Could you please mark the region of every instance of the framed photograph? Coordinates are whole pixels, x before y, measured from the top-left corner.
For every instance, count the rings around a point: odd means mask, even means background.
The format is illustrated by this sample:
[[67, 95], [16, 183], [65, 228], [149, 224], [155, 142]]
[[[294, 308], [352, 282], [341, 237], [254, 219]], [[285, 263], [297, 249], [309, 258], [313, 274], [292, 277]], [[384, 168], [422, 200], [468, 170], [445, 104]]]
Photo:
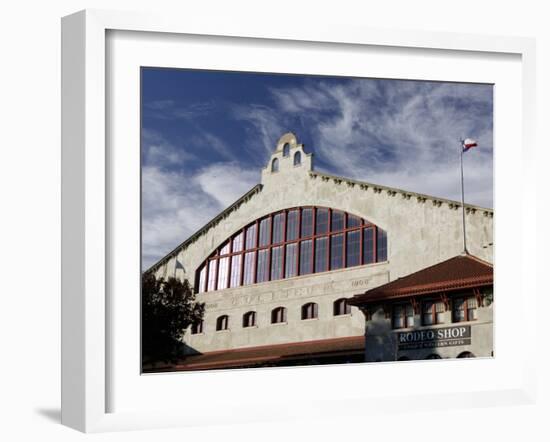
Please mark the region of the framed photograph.
[[[62, 423], [86, 432], [265, 420], [425, 408], [466, 407], [470, 404], [531, 403], [535, 384], [528, 356], [534, 349], [535, 323], [523, 319], [535, 297], [533, 270], [523, 264], [534, 234], [527, 190], [508, 178], [510, 171], [533, 153], [534, 43], [530, 39], [308, 26], [290, 30], [250, 23], [211, 24], [199, 20], [183, 25], [168, 17], [86, 10], [63, 19], [63, 329]], [[528, 323], [520, 336], [513, 325]]]

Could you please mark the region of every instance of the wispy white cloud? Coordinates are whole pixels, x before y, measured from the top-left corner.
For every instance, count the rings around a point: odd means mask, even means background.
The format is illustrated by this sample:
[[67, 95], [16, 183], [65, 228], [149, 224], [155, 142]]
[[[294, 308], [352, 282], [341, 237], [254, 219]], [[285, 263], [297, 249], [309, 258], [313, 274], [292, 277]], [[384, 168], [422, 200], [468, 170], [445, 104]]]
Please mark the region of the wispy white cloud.
[[181, 156], [175, 161], [172, 157], [173, 151], [182, 151], [157, 134], [148, 134], [143, 141], [143, 149], [149, 157], [142, 168], [142, 250], [143, 268], [147, 268], [199, 229], [211, 219], [259, 182], [259, 173], [245, 168], [234, 162], [225, 162], [215, 163], [199, 170], [191, 171], [185, 167], [186, 155]]
[[[352, 80], [335, 87], [321, 80], [308, 83], [304, 89], [291, 88], [272, 90], [279, 111], [305, 118], [315, 144], [313, 151], [333, 173], [448, 198], [459, 199], [459, 182], [457, 178], [459, 139], [466, 136], [477, 138], [481, 147], [465, 156], [465, 170], [467, 202], [492, 207], [492, 128], [491, 89], [487, 86], [443, 83], [431, 83], [396, 81], [391, 82]], [[335, 112], [327, 117], [322, 111], [330, 106]]]

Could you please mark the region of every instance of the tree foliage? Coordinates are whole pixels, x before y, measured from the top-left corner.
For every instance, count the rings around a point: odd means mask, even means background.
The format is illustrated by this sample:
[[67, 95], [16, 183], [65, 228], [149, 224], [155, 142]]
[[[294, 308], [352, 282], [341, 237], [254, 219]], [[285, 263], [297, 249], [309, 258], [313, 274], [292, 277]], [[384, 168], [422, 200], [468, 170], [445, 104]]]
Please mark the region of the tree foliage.
[[174, 363], [183, 357], [183, 346], [182, 339], [187, 328], [192, 324], [196, 324], [202, 320], [204, 312], [204, 303], [196, 302], [195, 295], [187, 280], [181, 281], [175, 278], [171, 277], [166, 280], [162, 278], [158, 279], [151, 273], [142, 274], [142, 359], [144, 364], [155, 364], [160, 362], [169, 363]]

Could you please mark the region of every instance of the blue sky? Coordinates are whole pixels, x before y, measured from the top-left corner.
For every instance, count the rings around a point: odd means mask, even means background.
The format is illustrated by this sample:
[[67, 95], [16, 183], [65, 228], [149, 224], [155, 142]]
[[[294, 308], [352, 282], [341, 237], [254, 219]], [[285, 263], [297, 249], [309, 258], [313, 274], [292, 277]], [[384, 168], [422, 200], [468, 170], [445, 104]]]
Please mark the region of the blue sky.
[[493, 93], [491, 85], [313, 76], [143, 68], [142, 73], [142, 238], [143, 267], [147, 268], [260, 181], [260, 169], [265, 166], [279, 137], [285, 132], [293, 131], [308, 152], [313, 152], [315, 169], [333, 174], [452, 199], [460, 200], [458, 142], [462, 136], [478, 139], [479, 146], [464, 156], [466, 202], [486, 207], [493, 207]]

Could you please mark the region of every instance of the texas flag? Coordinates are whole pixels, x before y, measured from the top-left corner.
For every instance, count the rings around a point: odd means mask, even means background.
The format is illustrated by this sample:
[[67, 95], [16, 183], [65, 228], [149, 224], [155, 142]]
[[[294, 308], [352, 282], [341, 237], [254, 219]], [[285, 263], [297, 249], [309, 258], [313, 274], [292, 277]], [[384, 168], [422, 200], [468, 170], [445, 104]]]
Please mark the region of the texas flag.
[[472, 148], [477, 146], [477, 141], [476, 141], [472, 139], [468, 138], [464, 140], [463, 141], [463, 152], [465, 152]]

